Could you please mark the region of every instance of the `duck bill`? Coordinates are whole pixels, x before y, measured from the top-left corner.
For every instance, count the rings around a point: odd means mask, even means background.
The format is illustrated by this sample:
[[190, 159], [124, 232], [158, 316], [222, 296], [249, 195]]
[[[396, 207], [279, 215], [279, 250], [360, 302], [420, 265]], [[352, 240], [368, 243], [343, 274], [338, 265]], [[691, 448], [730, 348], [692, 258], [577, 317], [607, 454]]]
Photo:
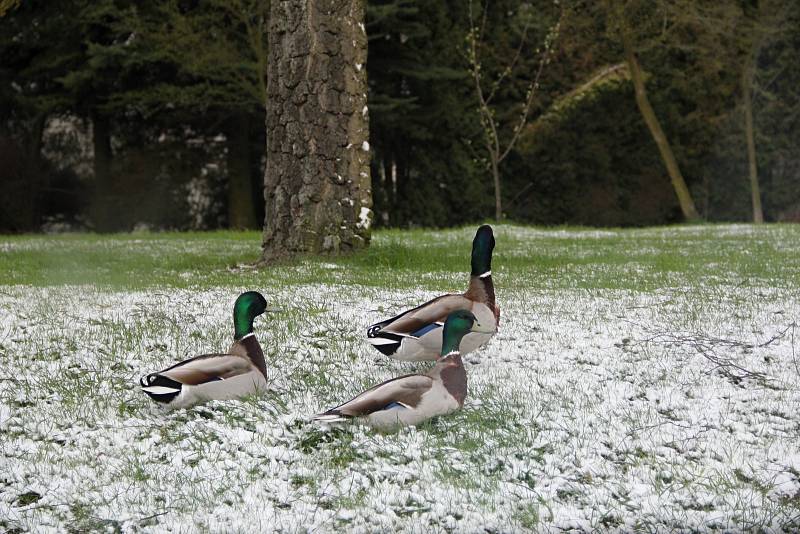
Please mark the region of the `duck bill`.
[[472, 332], [481, 333], [491, 334], [495, 333], [495, 329], [486, 324], [475, 321], [470, 331]]

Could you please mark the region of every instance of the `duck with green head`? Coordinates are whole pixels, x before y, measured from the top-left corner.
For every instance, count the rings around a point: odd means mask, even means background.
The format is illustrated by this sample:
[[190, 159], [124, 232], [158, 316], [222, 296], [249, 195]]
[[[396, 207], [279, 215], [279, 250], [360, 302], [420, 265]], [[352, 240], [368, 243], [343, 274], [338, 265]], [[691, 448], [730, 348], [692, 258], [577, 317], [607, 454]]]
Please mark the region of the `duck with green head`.
[[461, 346], [462, 355], [471, 352], [488, 342], [496, 332], [500, 316], [500, 308], [496, 303], [491, 271], [491, 262], [495, 241], [492, 229], [489, 225], [483, 225], [477, 231], [472, 244], [470, 285], [465, 293], [443, 295], [389, 319], [368, 326], [367, 334], [369, 343], [382, 353], [396, 359], [408, 361], [436, 360], [442, 344], [442, 331], [445, 318], [454, 310], [465, 309], [471, 311], [483, 325], [490, 327], [491, 331], [484, 333], [471, 333], [466, 336]]
[[459, 348], [466, 336], [471, 333], [492, 333], [494, 325], [484, 325], [469, 310], [457, 310], [449, 314], [444, 324], [441, 348], [438, 361], [428, 373], [406, 375], [384, 382], [369, 389], [343, 404], [315, 416], [315, 420], [329, 423], [357, 418], [378, 429], [388, 430], [401, 426], [418, 424], [430, 418], [452, 412], [462, 407], [467, 393], [467, 379]]
[[200, 402], [214, 399], [219, 400], [235, 398], [266, 389], [267, 379], [266, 365], [263, 352], [253, 330], [254, 319], [266, 311], [266, 299], [258, 292], [250, 291], [240, 294], [234, 305], [234, 342], [226, 353], [205, 354], [183, 361], [161, 371], [149, 374], [141, 378], [140, 383], [143, 391], [157, 402], [175, 408], [188, 406]]

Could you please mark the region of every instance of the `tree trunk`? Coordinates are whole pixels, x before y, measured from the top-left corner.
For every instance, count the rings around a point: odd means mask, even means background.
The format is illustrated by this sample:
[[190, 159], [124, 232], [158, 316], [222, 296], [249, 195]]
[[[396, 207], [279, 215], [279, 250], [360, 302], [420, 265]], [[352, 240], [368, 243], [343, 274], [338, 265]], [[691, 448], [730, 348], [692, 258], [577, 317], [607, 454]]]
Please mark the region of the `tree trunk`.
[[752, 106], [752, 86], [755, 67], [755, 63], [746, 65], [741, 78], [741, 87], [744, 104], [745, 126], [745, 133], [747, 144], [749, 182], [750, 180], [753, 215], [753, 221], [757, 224], [763, 223], [763, 214], [760, 193], [759, 178], [758, 180]]
[[495, 200], [495, 220], [499, 222], [502, 218], [502, 211], [501, 188], [499, 172], [499, 167], [497, 159], [492, 152], [490, 153], [491, 161], [491, 168], [493, 177]]
[[28, 203], [27, 212], [29, 217], [27, 230], [35, 230], [41, 223], [43, 210], [42, 199], [42, 193], [49, 185], [50, 174], [45, 172], [42, 151], [44, 139], [44, 130], [47, 123], [47, 115], [39, 112], [33, 121], [28, 142], [26, 144], [26, 148], [29, 152], [26, 158], [34, 172], [24, 180], [27, 184], [25, 199]]
[[255, 207], [253, 195], [253, 186], [251, 178], [250, 144], [249, 131], [250, 122], [247, 114], [243, 112], [233, 114], [228, 122], [226, 130], [227, 144], [227, 163], [228, 185], [227, 205], [228, 223], [229, 228], [236, 229], [253, 229], [258, 227], [255, 214]]
[[[378, 163], [378, 179], [372, 184], [379, 183], [379, 188], [377, 191], [373, 186], [373, 206], [376, 216], [380, 216], [380, 222], [385, 226], [390, 226], [390, 221], [394, 219], [393, 215], [395, 207], [394, 204], [394, 195], [392, 179], [392, 174], [391, 155], [387, 153]], [[380, 215], [376, 207], [376, 194], [379, 195]]]
[[397, 218], [396, 215], [398, 207], [397, 194], [398, 181], [397, 164], [395, 154], [392, 154], [390, 168], [390, 183], [389, 187], [390, 195], [390, 202], [391, 210], [390, 217], [395, 223]]
[[93, 154], [94, 188], [91, 211], [95, 229], [102, 232], [114, 230], [114, 201], [112, 197], [112, 184], [111, 169], [112, 155], [110, 126], [108, 118], [98, 113], [92, 113], [91, 118], [92, 122]]
[[684, 218], [688, 221], [698, 220], [699, 218], [695, 205], [670, 146], [669, 142], [648, 99], [644, 83], [644, 78], [629, 37], [623, 28], [622, 37], [626, 61], [634, 85], [637, 104], [654, 140], [658, 147], [663, 161], [666, 167], [679, 202]]
[[268, 51], [267, 90], [267, 162], [264, 181], [266, 210], [262, 257], [263, 261], [305, 253], [336, 253], [368, 246], [372, 219], [369, 157], [366, 72], [365, 68], [367, 39], [364, 26], [364, 0], [286, 0], [271, 2]]

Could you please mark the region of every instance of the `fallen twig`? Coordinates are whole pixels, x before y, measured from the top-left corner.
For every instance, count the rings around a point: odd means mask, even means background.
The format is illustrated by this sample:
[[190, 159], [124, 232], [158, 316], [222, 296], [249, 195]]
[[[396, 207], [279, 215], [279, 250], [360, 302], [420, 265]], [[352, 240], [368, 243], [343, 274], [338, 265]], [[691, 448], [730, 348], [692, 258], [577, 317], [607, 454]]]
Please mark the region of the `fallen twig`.
[[[658, 344], [664, 346], [688, 346], [715, 365], [710, 371], [718, 371], [729, 378], [737, 382], [745, 378], [764, 380], [773, 380], [770, 376], [762, 372], [754, 371], [742, 366], [732, 358], [718, 353], [719, 349], [725, 349], [740, 348], [745, 349], [764, 348], [783, 338], [791, 331], [793, 358], [795, 358], [794, 345], [794, 331], [797, 323], [793, 323], [762, 343], [755, 343], [733, 339], [715, 337], [697, 332], [674, 333], [666, 332], [654, 332], [646, 327], [642, 327], [649, 335], [643, 339], [636, 341], [635, 345]], [[800, 374], [800, 364], [794, 359], [795, 366]]]

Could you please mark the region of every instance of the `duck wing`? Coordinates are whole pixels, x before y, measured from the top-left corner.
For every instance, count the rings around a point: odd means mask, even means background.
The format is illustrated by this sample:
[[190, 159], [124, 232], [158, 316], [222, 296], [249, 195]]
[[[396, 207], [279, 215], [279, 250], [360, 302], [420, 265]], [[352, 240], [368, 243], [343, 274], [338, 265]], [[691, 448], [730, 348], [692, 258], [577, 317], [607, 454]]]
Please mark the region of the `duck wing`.
[[336, 407], [315, 416], [315, 419], [325, 421], [334, 421], [352, 417], [363, 416], [399, 405], [409, 408], [415, 408], [419, 403], [423, 395], [432, 387], [434, 380], [429, 376], [414, 374], [409, 374], [381, 383], [367, 390], [348, 401]]
[[441, 328], [446, 317], [454, 311], [461, 309], [471, 310], [474, 303], [462, 294], [446, 294], [433, 299], [415, 308], [405, 311], [394, 317], [370, 325], [367, 330], [368, 342], [385, 355], [396, 357], [400, 350], [404, 338], [419, 338], [437, 328]]
[[460, 294], [447, 294], [435, 298], [415, 308], [405, 311], [394, 317], [370, 325], [367, 332], [369, 338], [379, 337], [381, 333], [393, 333], [418, 337], [420, 331], [424, 330], [434, 324], [442, 323], [451, 312], [461, 309], [472, 309], [473, 302]]
[[153, 384], [158, 377], [163, 377], [171, 381], [186, 385], [197, 385], [212, 381], [226, 379], [246, 373], [252, 370], [252, 364], [248, 358], [235, 354], [209, 354], [199, 356], [180, 362], [173, 366], [158, 372], [150, 374], [142, 378], [141, 382], [144, 387]]

